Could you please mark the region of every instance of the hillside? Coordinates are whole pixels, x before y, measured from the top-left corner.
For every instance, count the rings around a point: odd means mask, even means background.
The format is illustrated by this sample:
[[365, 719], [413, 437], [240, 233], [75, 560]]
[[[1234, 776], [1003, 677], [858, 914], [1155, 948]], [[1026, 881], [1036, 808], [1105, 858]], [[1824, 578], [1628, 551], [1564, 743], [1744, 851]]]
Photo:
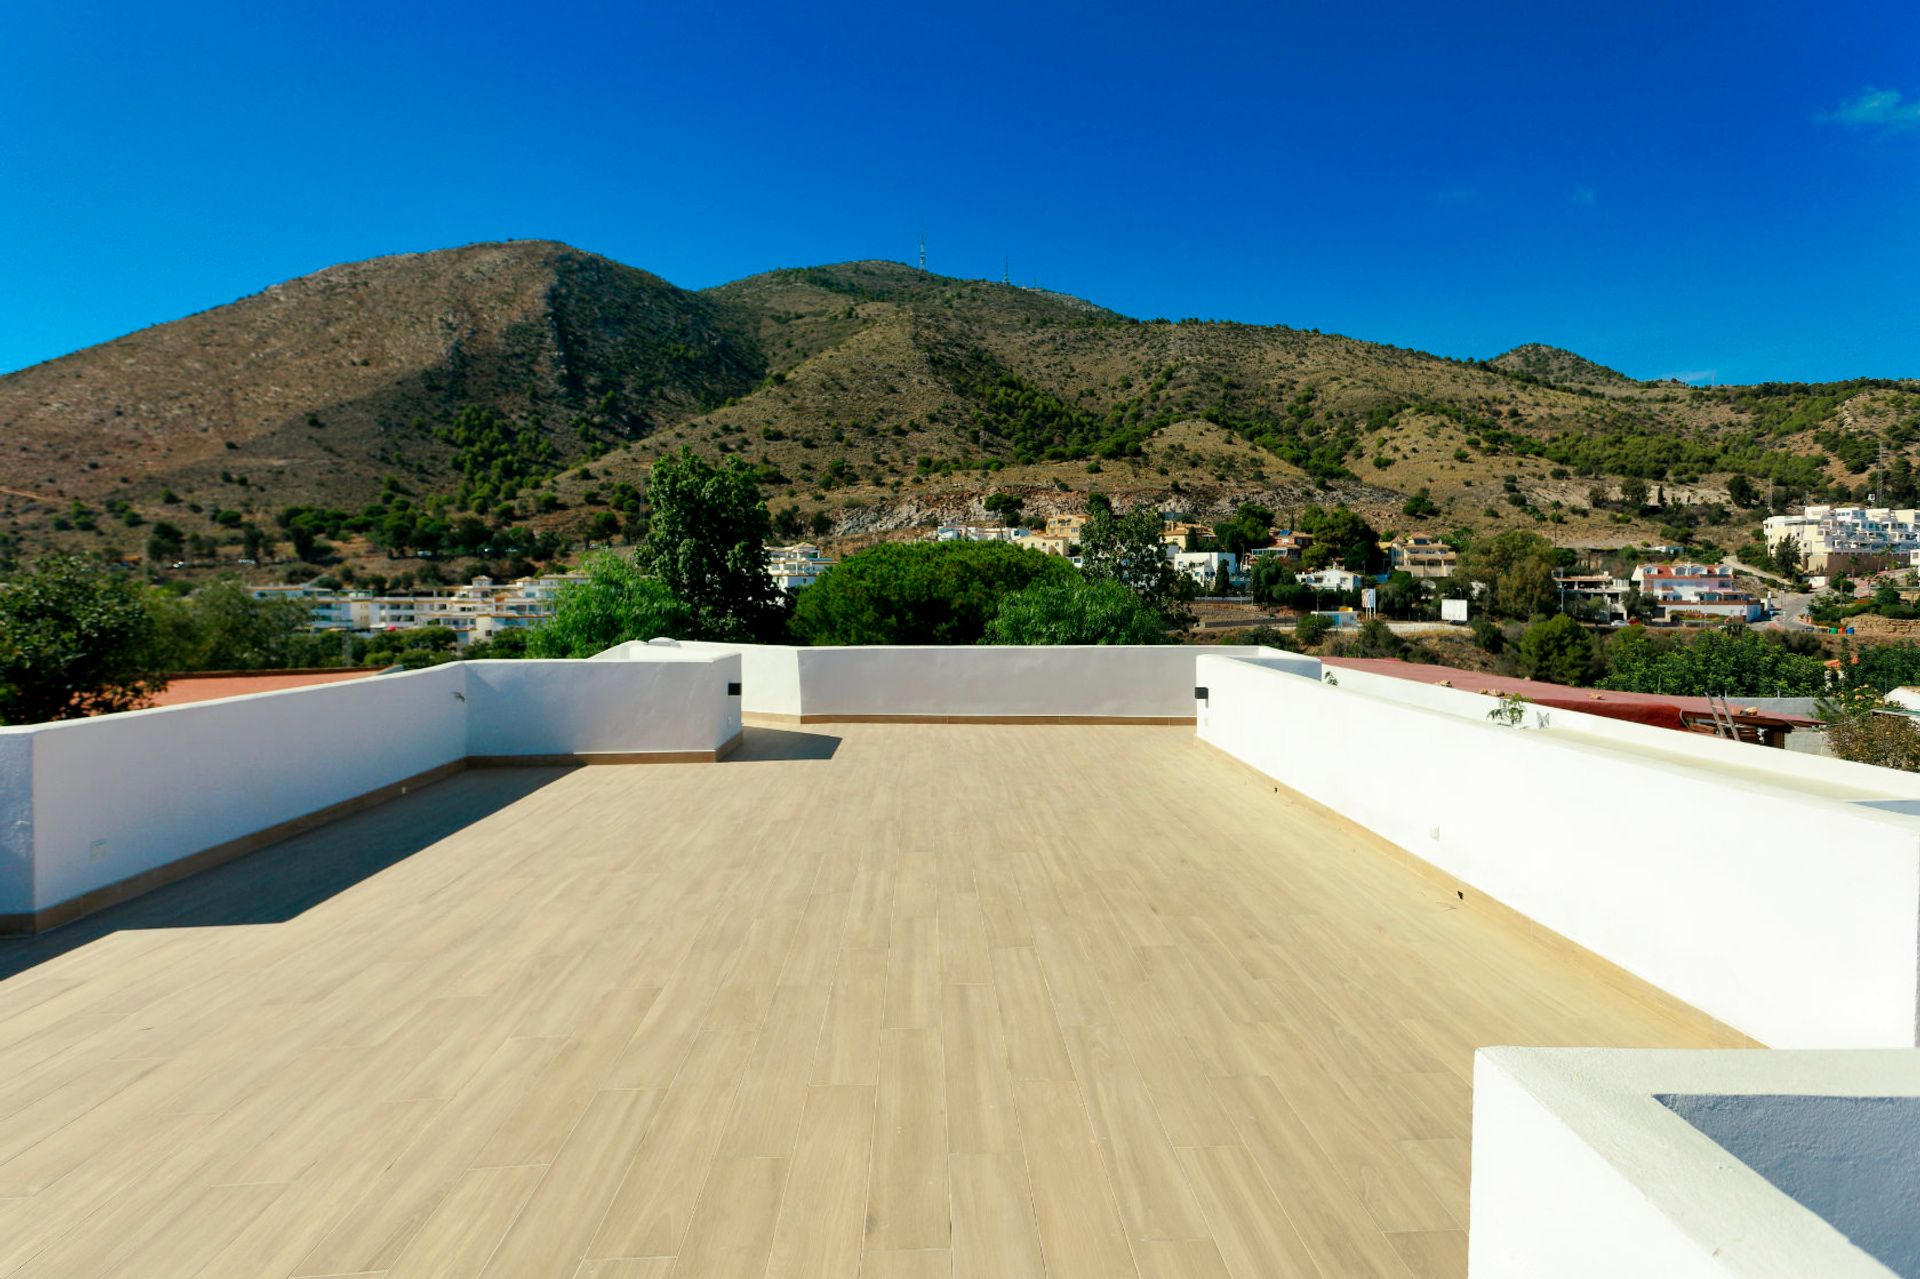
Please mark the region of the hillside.
[[[1409, 528], [1408, 496], [1427, 489], [1426, 528], [1536, 528], [1567, 544], [1658, 540], [1684, 523], [1725, 547], [1745, 541], [1759, 513], [1725, 511], [1732, 474], [1792, 497], [1876, 492], [1913, 501], [1912, 456], [1920, 442], [1920, 383], [1875, 381], [1706, 388], [1638, 383], [1569, 352], [1534, 344], [1478, 364], [1306, 330], [1199, 321], [1137, 321], [1076, 298], [872, 261], [774, 271], [696, 293], [562, 244], [519, 242], [392, 257], [328, 269], [218, 308], [0, 378], [0, 540], [138, 555], [149, 522], [162, 519], [196, 540], [197, 555], [235, 557], [248, 524], [275, 540], [274, 515], [290, 505], [337, 508], [328, 531], [343, 551], [446, 547], [446, 529], [524, 526], [572, 537], [630, 515], [652, 457], [683, 445], [756, 464], [770, 505], [852, 539], [985, 514], [980, 500], [995, 489], [1019, 493], [1032, 513], [1078, 508], [1093, 489], [1205, 517], [1257, 499], [1285, 514], [1310, 501], [1352, 501], [1385, 528]], [[1626, 477], [1647, 479], [1658, 511], [1613, 510]]]
[[1630, 384], [1632, 380], [1622, 373], [1563, 349], [1539, 343], [1529, 343], [1512, 349], [1488, 362], [1491, 367], [1556, 386], [1618, 387]]

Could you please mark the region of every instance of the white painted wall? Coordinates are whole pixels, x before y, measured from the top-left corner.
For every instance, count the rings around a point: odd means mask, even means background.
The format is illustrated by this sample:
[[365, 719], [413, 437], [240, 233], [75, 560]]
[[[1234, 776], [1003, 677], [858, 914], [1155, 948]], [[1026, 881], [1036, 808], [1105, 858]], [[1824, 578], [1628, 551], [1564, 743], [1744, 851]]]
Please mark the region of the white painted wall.
[[1190, 646], [1090, 646], [1024, 647], [990, 646], [808, 647], [682, 643], [683, 650], [737, 652], [742, 654], [745, 709], [751, 713], [806, 715], [980, 716], [985, 717], [1120, 716], [1181, 717], [1194, 715], [1194, 663], [1199, 654], [1277, 655], [1277, 650], [1240, 646], [1202, 649]]
[[587, 662], [564, 660], [513, 660], [466, 662], [468, 710], [467, 754], [487, 756], [620, 752], [663, 752], [718, 749], [740, 732], [740, 698], [727, 696], [726, 684], [740, 681], [740, 658], [729, 653], [672, 654], [655, 651], [638, 660]]
[[[1920, 954], [1920, 823], [1910, 816], [1601, 742], [1519, 730], [1360, 693], [1338, 672], [1339, 688], [1243, 660], [1203, 655], [1196, 680], [1213, 693], [1199, 717], [1199, 737], [1689, 1003], [1771, 1045], [1817, 1047], [1915, 1046], [1917, 958]], [[1596, 801], [1616, 816], [1610, 821], [1590, 816]]]
[[33, 768], [34, 909], [41, 909], [205, 849], [321, 809], [459, 759], [466, 753], [465, 671], [457, 663], [421, 671], [12, 730], [32, 737]]
[[[1664, 1094], [1873, 1097], [1911, 1096], [1920, 1091], [1920, 1052], [1842, 1052], [1549, 1049], [1494, 1047], [1475, 1053], [1469, 1270], [1474, 1279], [1806, 1279], [1891, 1279], [1891, 1272], [1828, 1224], [1659, 1102]], [[1911, 1200], [1912, 1186], [1876, 1187], [1893, 1199]]]
[[0, 729], [0, 913], [29, 913], [359, 796], [468, 756], [715, 750], [740, 731], [740, 699], [726, 695], [726, 685], [741, 678], [737, 654], [655, 652], [601, 663], [550, 661], [456, 663], [414, 672], [52, 724]]
[[[1520, 728], [1571, 737], [1603, 739], [1627, 748], [1689, 758], [1710, 766], [1727, 766], [1775, 777], [1780, 784], [1800, 786], [1815, 782], [1892, 799], [1920, 799], [1920, 775], [1827, 757], [1805, 755], [1617, 719], [1593, 713], [1528, 704]], [[1340, 688], [1482, 722], [1499, 699], [1467, 689], [1434, 685], [1354, 668], [1328, 667]]]

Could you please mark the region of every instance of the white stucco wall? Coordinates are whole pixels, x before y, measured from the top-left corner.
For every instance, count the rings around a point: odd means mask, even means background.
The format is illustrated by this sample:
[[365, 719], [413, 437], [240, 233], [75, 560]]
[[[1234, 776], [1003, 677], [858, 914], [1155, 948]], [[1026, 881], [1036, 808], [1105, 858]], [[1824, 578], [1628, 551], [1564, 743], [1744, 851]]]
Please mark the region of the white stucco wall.
[[638, 660], [597, 662], [520, 660], [467, 662], [468, 729], [466, 754], [482, 756], [716, 750], [740, 732], [740, 698], [727, 696], [726, 684], [741, 680], [738, 655], [718, 653], [680, 655], [655, 651]]
[[33, 740], [34, 909], [41, 909], [219, 844], [333, 805], [459, 759], [466, 753], [465, 671], [458, 663], [428, 670], [20, 729]]
[[[1709, 766], [1734, 766], [1745, 772], [1768, 774], [1789, 785], [1819, 783], [1891, 800], [1920, 798], [1920, 774], [1859, 764], [1835, 758], [1800, 754], [1608, 717], [1599, 714], [1529, 704], [1519, 727], [1529, 732], [1542, 731], [1570, 738], [1596, 738], [1634, 749], [1696, 760]], [[1470, 720], [1483, 721], [1498, 699], [1466, 688], [1438, 686], [1354, 668], [1328, 667], [1342, 689], [1440, 711]]]
[[1213, 693], [1198, 719], [1200, 737], [1548, 927], [1767, 1044], [1812, 1047], [1913, 1046], [1916, 1042], [1916, 956], [1920, 956], [1920, 820], [1710, 767], [1546, 732], [1529, 732], [1381, 698], [1325, 684], [1252, 663], [1202, 656], [1197, 680]]
[[741, 679], [735, 654], [653, 652], [608, 662], [528, 661], [457, 663], [414, 672], [52, 724], [0, 729], [0, 914], [39, 911], [215, 846], [296, 819], [472, 755], [714, 751], [740, 732], [740, 698], [727, 696], [726, 685]]
[[1892, 1271], [1657, 1100], [1661, 1093], [1794, 1096], [1909, 1096], [1920, 1090], [1920, 1053], [1593, 1050], [1497, 1047], [1475, 1053], [1469, 1261], [1472, 1279], [1806, 1279], [1890, 1279]]

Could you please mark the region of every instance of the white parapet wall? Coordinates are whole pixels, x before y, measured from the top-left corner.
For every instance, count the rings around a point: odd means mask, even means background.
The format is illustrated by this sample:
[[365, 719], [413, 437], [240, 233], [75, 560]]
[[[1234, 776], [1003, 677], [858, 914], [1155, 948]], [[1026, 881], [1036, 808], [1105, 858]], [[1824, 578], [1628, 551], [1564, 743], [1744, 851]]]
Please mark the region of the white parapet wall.
[[[1198, 716], [1198, 736], [1478, 890], [1763, 1042], [1780, 1047], [1913, 1047], [1920, 980], [1920, 827], [1909, 799], [1873, 797], [1881, 770], [1850, 766], [1857, 788], [1823, 776], [1799, 787], [1775, 768], [1799, 757], [1669, 733], [1676, 755], [1570, 731], [1528, 731], [1347, 688], [1347, 672], [1329, 671], [1337, 687], [1262, 663], [1203, 655], [1196, 679], [1211, 691]], [[1719, 758], [1688, 756], [1703, 745]]]
[[[1920, 1052], [1794, 1052], [1549, 1049], [1501, 1047], [1478, 1051], [1474, 1069], [1469, 1268], [1474, 1279], [1777, 1279], [1893, 1279], [1897, 1273], [1875, 1257], [1911, 1262], [1920, 1252], [1920, 1217], [1913, 1212], [1912, 1127], [1920, 1106]], [[1682, 1116], [1704, 1103], [1756, 1109], [1755, 1120], [1725, 1144]]]
[[[815, 721], [841, 719], [1080, 720], [1190, 722], [1194, 716], [1195, 662], [1204, 653], [1284, 659], [1289, 655], [1257, 646], [917, 646], [811, 647], [713, 644], [681, 641], [681, 651], [739, 653], [743, 662], [745, 709], [751, 713]], [[657, 646], [633, 642], [599, 656], [616, 659]]]
[[715, 759], [740, 733], [737, 655], [655, 653], [606, 664], [554, 661], [456, 663], [414, 672], [49, 724], [0, 729], [0, 925], [12, 933], [40, 928], [156, 884], [235, 844], [460, 766], [469, 758]]
[[741, 731], [741, 698], [728, 695], [727, 685], [741, 683], [741, 659], [731, 654], [655, 650], [625, 661], [516, 660], [464, 662], [468, 703], [467, 754], [473, 757], [670, 755], [724, 750]]

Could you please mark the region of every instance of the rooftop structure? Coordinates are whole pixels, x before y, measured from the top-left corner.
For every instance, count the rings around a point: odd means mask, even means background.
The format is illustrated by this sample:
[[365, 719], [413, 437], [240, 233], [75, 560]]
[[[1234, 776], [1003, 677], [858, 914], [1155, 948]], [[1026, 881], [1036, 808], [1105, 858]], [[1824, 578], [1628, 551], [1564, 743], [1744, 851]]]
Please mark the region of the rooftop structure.
[[[1804, 1178], [1729, 1177], [1728, 1164], [1772, 1166], [1773, 1143], [1709, 1135], [1714, 1096], [1852, 1089], [1915, 1094], [1920, 778], [1554, 710], [1551, 722], [1489, 723], [1489, 698], [1254, 647], [803, 649], [668, 643], [622, 645], [590, 661], [487, 661], [0, 733], [0, 924], [41, 930], [0, 947], [0, 1273], [217, 1276], [1358, 1275], [1512, 1275], [1721, 1273], [1686, 1249], [1791, 1257], [1842, 1279], [1883, 1275], [1884, 1234], [1806, 1207]], [[1567, 778], [1660, 817], [1627, 833], [1568, 816]], [[1622, 1067], [1550, 1053], [1616, 1045]], [[1760, 1212], [1766, 1255], [1728, 1229]], [[1721, 1053], [1759, 1041], [1818, 1051]], [[1650, 1113], [1672, 1091], [1708, 1100]]]
[[1748, 621], [1760, 619], [1766, 612], [1761, 602], [1739, 585], [1732, 570], [1723, 565], [1677, 562], [1638, 564], [1628, 579], [1656, 608], [1659, 620], [1675, 621], [1691, 618], [1725, 617]]

